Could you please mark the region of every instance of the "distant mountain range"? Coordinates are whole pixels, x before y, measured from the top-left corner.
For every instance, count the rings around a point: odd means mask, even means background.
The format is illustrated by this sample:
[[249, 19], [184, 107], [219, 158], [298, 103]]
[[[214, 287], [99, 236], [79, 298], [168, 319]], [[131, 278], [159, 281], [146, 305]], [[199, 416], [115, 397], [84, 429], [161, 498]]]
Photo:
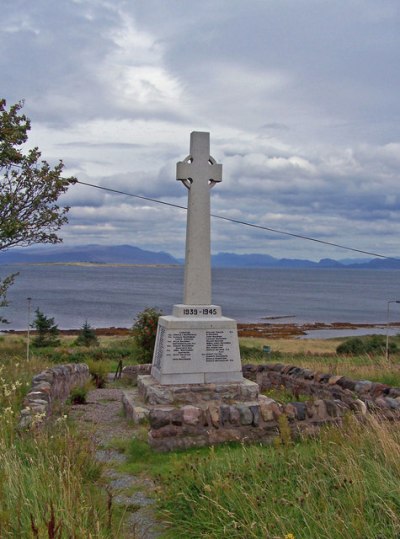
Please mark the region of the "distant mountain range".
[[290, 259], [286, 258], [278, 259], [269, 255], [261, 254], [246, 254], [240, 255], [232, 253], [219, 253], [212, 256], [212, 266], [217, 267], [259, 268], [346, 268], [369, 269], [400, 269], [400, 260], [392, 259], [375, 259], [363, 261], [347, 260], [339, 261], [327, 258], [322, 259], [318, 262], [312, 261], [305, 259]]
[[154, 264], [180, 264], [177, 260], [166, 252], [152, 252], [128, 245], [105, 246], [99, 245], [87, 245], [72, 247], [65, 247], [61, 245], [57, 245], [52, 247], [34, 248], [12, 249], [0, 254], [0, 264], [52, 263], [71, 263], [78, 262], [82, 263], [115, 264], [137, 264], [141, 265]]
[[[0, 253], [0, 264], [55, 263], [94, 263], [101, 264], [174, 265], [181, 265], [184, 260], [178, 259], [165, 252], [156, 252], [145, 250], [129, 245], [104, 246], [98, 245], [85, 245], [73, 247], [67, 247], [60, 245], [53, 246], [26, 248], [16, 248]], [[363, 261], [358, 261], [351, 259], [342, 260], [322, 259], [318, 262], [305, 259], [292, 259], [286, 258], [278, 259], [266, 254], [249, 254], [219, 253], [212, 256], [212, 266], [227, 268], [349, 268], [366, 269], [400, 269], [400, 259], [375, 259]]]

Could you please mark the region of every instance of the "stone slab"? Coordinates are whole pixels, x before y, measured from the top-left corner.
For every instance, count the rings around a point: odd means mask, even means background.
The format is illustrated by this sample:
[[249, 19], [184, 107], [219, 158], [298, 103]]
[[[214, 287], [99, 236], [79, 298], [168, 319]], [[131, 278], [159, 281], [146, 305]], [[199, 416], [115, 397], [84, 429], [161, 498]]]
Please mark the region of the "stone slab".
[[139, 395], [145, 404], [175, 405], [176, 404], [190, 404], [213, 401], [230, 403], [232, 402], [257, 401], [259, 394], [259, 388], [258, 384], [249, 380], [245, 379], [236, 382], [222, 383], [210, 383], [167, 385], [161, 384], [152, 376], [147, 376], [138, 376], [138, 389]]
[[157, 335], [151, 373], [158, 382], [165, 385], [184, 384], [194, 384], [216, 382], [237, 382], [243, 380], [236, 321], [222, 316], [194, 316], [163, 316], [159, 318]]

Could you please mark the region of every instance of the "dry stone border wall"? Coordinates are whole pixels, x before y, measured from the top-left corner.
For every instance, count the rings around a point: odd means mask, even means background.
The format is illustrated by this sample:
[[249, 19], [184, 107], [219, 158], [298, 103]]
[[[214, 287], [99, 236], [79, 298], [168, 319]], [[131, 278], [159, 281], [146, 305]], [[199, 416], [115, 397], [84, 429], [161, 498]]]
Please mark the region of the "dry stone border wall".
[[[260, 387], [260, 391], [284, 387], [294, 394], [293, 402], [282, 405], [262, 394], [253, 402], [226, 402], [218, 401], [218, 396], [212, 401], [189, 403], [185, 405], [161, 405], [149, 406], [145, 415], [146, 403], [140, 405], [141, 419], [146, 416], [150, 424], [149, 443], [155, 449], [162, 451], [208, 445], [229, 441], [245, 441], [267, 443], [277, 436], [282, 428], [282, 415], [294, 436], [300, 433], [310, 434], [315, 432], [324, 424], [331, 423], [340, 425], [344, 415], [349, 412], [364, 415], [368, 412], [378, 412], [390, 419], [400, 419], [400, 389], [366, 380], [352, 380], [347, 377], [320, 373], [294, 366], [279, 364], [265, 364], [261, 365], [243, 365], [244, 377], [256, 382]], [[137, 378], [137, 374], [146, 375], [150, 373], [150, 365], [126, 366], [122, 376], [133, 379]], [[310, 395], [310, 400], [303, 402], [296, 402], [297, 395]]]
[[59, 365], [53, 368], [47, 369], [33, 377], [31, 387], [24, 399], [20, 417], [19, 427], [23, 429], [28, 428], [36, 424], [41, 422], [50, 416], [55, 403], [61, 403], [65, 402], [73, 388], [79, 386], [83, 386], [90, 378], [89, 368], [85, 363], [75, 364]]
[[400, 418], [400, 388], [366, 380], [353, 380], [347, 377], [312, 371], [313, 370], [277, 363], [279, 364], [243, 365], [243, 376], [256, 382], [262, 392], [269, 389], [283, 387], [292, 392], [294, 396], [299, 395], [309, 395], [314, 398], [333, 400], [338, 400], [345, 404], [351, 409], [356, 409], [362, 402], [362, 407], [367, 411], [374, 412], [379, 411], [389, 417]]

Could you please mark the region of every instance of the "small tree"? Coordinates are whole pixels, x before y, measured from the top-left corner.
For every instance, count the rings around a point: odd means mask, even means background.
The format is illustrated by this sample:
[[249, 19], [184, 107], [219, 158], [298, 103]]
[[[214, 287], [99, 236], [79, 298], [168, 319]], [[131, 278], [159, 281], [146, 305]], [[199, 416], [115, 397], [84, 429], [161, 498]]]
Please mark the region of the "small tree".
[[79, 332], [77, 339], [75, 341], [76, 346], [84, 346], [88, 347], [93, 346], [98, 346], [99, 342], [96, 334], [94, 329], [90, 325], [86, 320]]
[[33, 322], [32, 326], [36, 331], [37, 333], [32, 343], [36, 347], [42, 347], [57, 346], [60, 344], [60, 340], [58, 338], [59, 333], [58, 326], [54, 324], [54, 318], [47, 317], [37, 308], [35, 312], [36, 316]]
[[[17, 246], [26, 246], [39, 243], [58, 243], [62, 241], [57, 234], [61, 226], [67, 222], [68, 207], [60, 207], [57, 202], [59, 197], [77, 180], [73, 177], [65, 178], [61, 176], [64, 166], [61, 160], [53, 168], [45, 161], [41, 159], [41, 153], [37, 147], [24, 152], [22, 147], [28, 141], [28, 133], [31, 128], [30, 119], [19, 112], [23, 106], [23, 101], [13, 105], [7, 111], [5, 99], [0, 98], [0, 251]], [[0, 281], [0, 299], [3, 307], [7, 305], [6, 296], [7, 290], [14, 278], [10, 276]]]
[[134, 338], [137, 349], [138, 361], [140, 363], [150, 363], [152, 360], [154, 350], [157, 331], [158, 319], [163, 313], [155, 308], [147, 308], [137, 315], [133, 328]]
[[[2, 282], [0, 279], [0, 308], [8, 307], [9, 303], [6, 296], [8, 288], [13, 284], [14, 280], [14, 278], [19, 274], [17, 273], [13, 274], [11, 274], [4, 278]], [[4, 324], [10, 323], [5, 318], [0, 315], [0, 323], [6, 323]]]

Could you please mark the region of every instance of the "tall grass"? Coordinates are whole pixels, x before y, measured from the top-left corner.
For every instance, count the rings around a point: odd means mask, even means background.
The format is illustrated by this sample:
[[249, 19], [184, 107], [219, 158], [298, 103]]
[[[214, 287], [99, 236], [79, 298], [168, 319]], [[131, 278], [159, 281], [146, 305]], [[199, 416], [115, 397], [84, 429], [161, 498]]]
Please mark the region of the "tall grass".
[[0, 341], [0, 538], [91, 538], [105, 539], [113, 536], [108, 524], [110, 520], [106, 496], [95, 484], [101, 471], [94, 458], [94, 449], [89, 442], [75, 436], [68, 426], [66, 417], [62, 416], [48, 428], [26, 433], [18, 432], [17, 426], [21, 402], [30, 385], [32, 376], [47, 366], [42, 359], [34, 358], [27, 363], [24, 343], [14, 338]]
[[399, 356], [393, 357], [389, 363], [383, 355], [371, 355], [365, 354], [354, 356], [347, 356], [332, 354], [328, 354], [314, 353], [312, 346], [312, 341], [308, 341], [310, 349], [310, 353], [280, 352], [274, 352], [270, 355], [263, 354], [259, 347], [258, 339], [253, 339], [253, 345], [249, 346], [248, 338], [246, 344], [241, 346], [242, 356], [243, 363], [282, 363], [307, 368], [319, 372], [328, 372], [332, 374], [347, 376], [353, 379], [367, 379], [371, 381], [378, 382], [400, 387], [400, 360]]
[[289, 443], [280, 447], [243, 446], [209, 449], [204, 455], [181, 459], [165, 481], [165, 492], [162, 504], [164, 514], [171, 523], [169, 538], [245, 538], [280, 539], [293, 536], [297, 539], [398, 539], [400, 532], [400, 432], [395, 426], [372, 419], [363, 425], [349, 418], [344, 429], [327, 428], [317, 440], [305, 440], [295, 445]]

